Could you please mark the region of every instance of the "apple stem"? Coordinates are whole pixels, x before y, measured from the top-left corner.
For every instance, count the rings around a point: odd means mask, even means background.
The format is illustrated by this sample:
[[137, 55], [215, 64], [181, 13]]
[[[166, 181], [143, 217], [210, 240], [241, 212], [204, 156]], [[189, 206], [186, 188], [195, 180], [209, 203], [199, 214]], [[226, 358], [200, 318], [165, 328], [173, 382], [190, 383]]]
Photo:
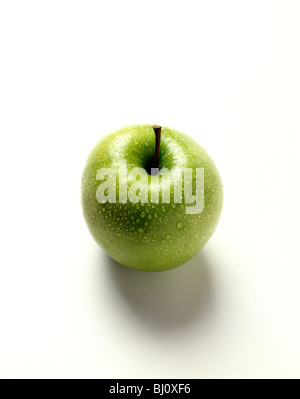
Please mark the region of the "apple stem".
[[155, 144], [155, 150], [152, 162], [152, 168], [158, 168], [159, 166], [159, 155], [161, 136], [161, 126], [155, 125], [153, 127], [155, 134], [156, 141]]

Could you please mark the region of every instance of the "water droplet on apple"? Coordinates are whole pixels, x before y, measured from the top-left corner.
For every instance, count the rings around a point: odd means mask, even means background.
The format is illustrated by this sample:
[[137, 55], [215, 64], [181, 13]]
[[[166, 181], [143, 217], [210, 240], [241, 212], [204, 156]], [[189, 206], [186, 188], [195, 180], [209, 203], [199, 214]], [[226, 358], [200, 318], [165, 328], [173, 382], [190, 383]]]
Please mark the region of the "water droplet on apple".
[[145, 212], [142, 212], [140, 216], [143, 218], [145, 217]]
[[167, 236], [167, 239], [170, 239], [171, 237], [171, 235], [169, 233]]
[[178, 227], [176, 228], [180, 228], [179, 229], [183, 227], [183, 225], [181, 221], [178, 221], [176, 225]]
[[140, 232], [138, 233], [143, 233], [144, 230], [141, 228], [140, 227], [138, 231]]

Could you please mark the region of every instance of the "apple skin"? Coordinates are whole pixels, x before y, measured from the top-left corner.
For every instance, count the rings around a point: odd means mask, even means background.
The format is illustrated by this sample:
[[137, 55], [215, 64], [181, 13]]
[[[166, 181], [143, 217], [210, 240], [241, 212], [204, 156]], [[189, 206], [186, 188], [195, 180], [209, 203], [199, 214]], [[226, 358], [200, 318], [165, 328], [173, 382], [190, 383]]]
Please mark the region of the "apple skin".
[[147, 170], [153, 156], [155, 145], [155, 137], [152, 125], [130, 125], [106, 136], [99, 141], [88, 158], [82, 177], [82, 203], [84, 216], [91, 234], [97, 243], [114, 259], [121, 264], [131, 268], [146, 271], [163, 271], [177, 267], [185, 263], [196, 255], [202, 249], [214, 232], [218, 223], [222, 209], [223, 197], [223, 190], [220, 176], [214, 163], [205, 150], [201, 147], [190, 137], [183, 133], [166, 127], [162, 127], [160, 152], [159, 157], [160, 167], [165, 167], [171, 171], [174, 166], [190, 168], [204, 168], [204, 208], [201, 214], [185, 214], [185, 204], [141, 203], [134, 204], [129, 202], [125, 204], [115, 203], [99, 203], [96, 197], [96, 192], [100, 182], [96, 179], [97, 171], [101, 168], [110, 168], [117, 170], [118, 163], [123, 160], [127, 160], [129, 170], [135, 167], [141, 167]]

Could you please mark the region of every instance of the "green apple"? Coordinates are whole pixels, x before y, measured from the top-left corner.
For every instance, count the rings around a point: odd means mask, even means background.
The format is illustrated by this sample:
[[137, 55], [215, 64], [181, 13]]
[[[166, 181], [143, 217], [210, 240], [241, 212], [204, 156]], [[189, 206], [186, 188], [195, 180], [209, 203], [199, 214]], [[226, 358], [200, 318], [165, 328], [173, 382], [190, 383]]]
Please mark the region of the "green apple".
[[[82, 201], [84, 216], [88, 227], [95, 241], [116, 261], [128, 267], [146, 271], [163, 271], [180, 266], [195, 256], [203, 247], [215, 231], [221, 212], [223, 200], [223, 191], [220, 176], [214, 163], [205, 150], [190, 137], [185, 134], [170, 128], [147, 125], [133, 125], [121, 129], [102, 138], [91, 152], [84, 170], [82, 180]], [[203, 171], [201, 183], [202, 206], [198, 207], [198, 212], [194, 212], [193, 205], [186, 194], [185, 178], [181, 172], [189, 169], [193, 171], [190, 175], [192, 191], [195, 199], [195, 191], [199, 188], [196, 171]], [[124, 184], [120, 165], [126, 165], [128, 174]], [[137, 169], [141, 172], [139, 176], [130, 173]], [[157, 167], [156, 173], [151, 173], [151, 167]], [[163, 190], [171, 192], [164, 197]], [[112, 177], [108, 177], [108, 172], [112, 172]], [[98, 193], [103, 194], [100, 201]], [[115, 193], [115, 199], [111, 196]]]

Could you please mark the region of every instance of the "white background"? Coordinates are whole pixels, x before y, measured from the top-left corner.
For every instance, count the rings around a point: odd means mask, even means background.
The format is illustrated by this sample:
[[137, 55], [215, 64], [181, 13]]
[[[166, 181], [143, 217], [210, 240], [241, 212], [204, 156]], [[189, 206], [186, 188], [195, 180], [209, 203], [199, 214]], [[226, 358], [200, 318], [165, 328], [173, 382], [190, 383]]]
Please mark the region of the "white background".
[[[144, 378], [277, 378], [300, 377], [300, 319], [299, 190], [300, 68], [300, 1], [165, 1], [4, 1], [0, 4], [0, 243], [0, 377]], [[80, 199], [81, 174], [89, 152], [101, 136], [126, 124], [155, 123], [181, 130], [195, 138], [212, 156], [222, 176], [225, 196], [224, 209], [217, 231], [203, 251], [183, 267], [166, 273], [150, 274], [130, 270], [115, 263], [94, 243], [83, 220]]]

